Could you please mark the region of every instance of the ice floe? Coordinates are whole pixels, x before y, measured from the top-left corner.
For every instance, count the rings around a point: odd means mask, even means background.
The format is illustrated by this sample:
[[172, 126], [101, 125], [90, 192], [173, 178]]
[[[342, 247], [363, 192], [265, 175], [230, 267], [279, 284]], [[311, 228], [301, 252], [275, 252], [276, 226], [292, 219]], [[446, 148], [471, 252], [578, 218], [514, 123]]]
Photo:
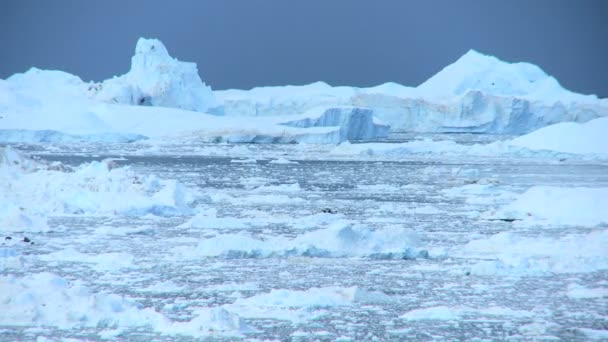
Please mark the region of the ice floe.
[[275, 289], [269, 292], [256, 295], [246, 298], [239, 298], [234, 303], [223, 306], [229, 311], [238, 312], [240, 316], [247, 318], [272, 318], [291, 321], [297, 323], [315, 318], [324, 314], [322, 309], [340, 306], [350, 306], [356, 304], [369, 304], [388, 303], [392, 301], [391, 297], [381, 292], [366, 290], [356, 286], [344, 288], [346, 287], [329, 286], [331, 287], [312, 288], [305, 290], [297, 290]]
[[337, 258], [335, 257], [359, 257], [377, 259], [407, 259], [428, 257], [426, 250], [421, 249], [418, 235], [411, 230], [399, 227], [372, 230], [367, 227], [346, 222], [336, 222], [325, 228], [299, 235], [294, 238], [277, 237], [261, 238], [241, 233], [227, 234], [222, 234], [202, 240], [195, 249], [178, 247], [174, 250], [176, 256], [187, 258], [208, 257], [243, 258], [259, 258], [297, 256]]
[[98, 215], [142, 215], [146, 214], [163, 215], [182, 215], [191, 213], [190, 203], [198, 196], [198, 192], [187, 188], [175, 180], [164, 180], [151, 175], [140, 176], [127, 167], [115, 167], [113, 160], [96, 161], [71, 168], [58, 164], [38, 162], [26, 157], [10, 147], [0, 148], [0, 223], [1, 230], [16, 231], [47, 231], [46, 216], [79, 214]]
[[533, 316], [533, 313], [526, 311], [521, 311], [500, 307], [492, 307], [481, 309], [474, 309], [474, 308], [458, 306], [459, 307], [437, 306], [412, 310], [407, 312], [400, 316], [401, 319], [414, 321], [417, 320], [458, 320], [466, 316], [511, 316], [528, 317]]
[[608, 229], [594, 231], [586, 234], [570, 234], [563, 237], [554, 238], [542, 237], [527, 237], [509, 232], [502, 232], [489, 237], [472, 241], [455, 251], [451, 255], [473, 258], [487, 259], [471, 266], [471, 273], [479, 275], [503, 275], [507, 276], [540, 275], [555, 273], [585, 273], [608, 269], [608, 251], [605, 247], [608, 242]]
[[518, 220], [528, 223], [546, 225], [568, 225], [591, 226], [608, 223], [608, 188], [566, 187], [540, 186], [534, 186], [522, 194], [517, 196], [514, 201], [498, 209], [484, 213], [484, 218], [508, 220]]
[[80, 281], [73, 282], [51, 273], [36, 273], [20, 277], [9, 275], [0, 277], [0, 301], [3, 305], [3, 310], [0, 310], [0, 321], [1, 325], [32, 326], [46, 326], [66, 329], [90, 327], [95, 328], [121, 328], [148, 327], [163, 334], [200, 336], [219, 335], [229, 335], [238, 336], [246, 332], [252, 331], [237, 315], [222, 308], [200, 308], [194, 311], [195, 316], [191, 321], [181, 322], [172, 321], [151, 308], [145, 308], [133, 300], [118, 295], [92, 291]]

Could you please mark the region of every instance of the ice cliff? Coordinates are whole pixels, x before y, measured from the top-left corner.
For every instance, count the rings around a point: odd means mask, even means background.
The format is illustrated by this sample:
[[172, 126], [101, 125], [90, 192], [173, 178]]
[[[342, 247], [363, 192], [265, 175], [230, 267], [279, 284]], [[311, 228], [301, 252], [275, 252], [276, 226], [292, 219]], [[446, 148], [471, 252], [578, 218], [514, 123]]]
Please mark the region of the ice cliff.
[[581, 122], [608, 115], [607, 102], [591, 95], [587, 96], [574, 93], [563, 88], [556, 79], [548, 75], [537, 66], [527, 63], [508, 63], [487, 55], [471, 50], [422, 84], [414, 88], [391, 83], [369, 88], [333, 87], [321, 82], [300, 86], [255, 88], [249, 91], [229, 90], [215, 92], [222, 105], [210, 111], [217, 114], [229, 116], [256, 116], [289, 115], [321, 105], [364, 107], [373, 110], [375, 116], [390, 125], [392, 129], [422, 132], [474, 132], [523, 134], [551, 124], [568, 121]]

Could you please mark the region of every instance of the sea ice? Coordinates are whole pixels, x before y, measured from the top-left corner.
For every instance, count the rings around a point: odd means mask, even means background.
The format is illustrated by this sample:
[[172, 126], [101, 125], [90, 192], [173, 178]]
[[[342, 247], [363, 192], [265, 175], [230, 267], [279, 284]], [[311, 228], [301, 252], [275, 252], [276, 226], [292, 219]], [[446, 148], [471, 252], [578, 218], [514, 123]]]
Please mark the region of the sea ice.
[[234, 258], [259, 258], [293, 256], [324, 257], [360, 257], [376, 259], [408, 259], [428, 256], [427, 252], [420, 248], [420, 242], [416, 233], [408, 229], [400, 228], [387, 228], [374, 230], [347, 222], [335, 222], [326, 228], [302, 234], [290, 239], [283, 237], [272, 237], [263, 239], [244, 234], [221, 234], [201, 241], [195, 249], [185, 248], [176, 248], [175, 253], [181, 257], [192, 258], [207, 256]]

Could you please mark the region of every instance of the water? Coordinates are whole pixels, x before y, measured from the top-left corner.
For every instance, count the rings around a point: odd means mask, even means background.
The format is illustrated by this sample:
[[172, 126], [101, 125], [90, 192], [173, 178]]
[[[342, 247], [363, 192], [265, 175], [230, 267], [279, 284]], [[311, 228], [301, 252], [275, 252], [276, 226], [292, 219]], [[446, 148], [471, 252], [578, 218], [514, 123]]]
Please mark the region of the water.
[[[235, 157], [185, 155], [184, 151], [156, 156], [133, 155], [123, 148], [118, 152], [97, 149], [99, 156], [90, 156], [93, 150], [39, 149], [40, 157], [75, 165], [109, 156], [127, 156], [118, 164], [129, 165], [140, 173], [176, 179], [209, 195], [229, 197], [229, 201], [208, 200], [199, 205], [217, 210], [218, 216], [252, 219], [248, 227], [211, 230], [177, 228], [189, 217], [55, 217], [51, 220], [52, 232], [28, 236], [37, 244], [28, 246], [27, 254], [43, 254], [71, 247], [90, 254], [118, 252], [133, 254], [135, 267], [110, 271], [96, 269], [94, 265], [74, 262], [35, 262], [16, 272], [20, 274], [49, 271], [72, 280], [85, 280], [93, 290], [125, 295], [176, 320], [190, 320], [195, 307], [231, 304], [237, 297], [246, 297], [276, 289], [306, 290], [312, 287], [337, 286], [357, 286], [391, 295], [391, 302], [322, 308], [326, 315], [294, 325], [279, 319], [247, 319], [259, 331], [246, 337], [283, 340], [312, 340], [329, 341], [342, 337], [365, 341], [438, 340], [530, 340], [522, 332], [533, 323], [540, 323], [546, 328], [537, 339], [586, 340], [579, 328], [608, 329], [606, 298], [575, 300], [564, 295], [569, 284], [578, 283], [591, 287], [608, 282], [608, 272], [514, 277], [470, 275], [467, 270], [476, 260], [438, 254], [430, 259], [404, 260], [376, 260], [349, 258], [276, 257], [263, 259], [175, 258], [175, 248], [196, 246], [198, 241], [215, 233], [247, 232], [256, 236], [294, 236], [316, 228], [295, 226], [294, 220], [329, 208], [348, 219], [363, 223], [373, 228], [396, 226], [413, 229], [421, 235], [423, 245], [431, 251], [440, 251], [464, 244], [473, 238], [512, 230], [530, 237], [556, 237], [593, 230], [585, 227], [516, 228], [511, 222], [477, 220], [471, 213], [484, 211], [504, 203], [491, 197], [471, 204], [461, 197], [449, 196], [442, 190], [464, 185], [472, 180], [491, 177], [505, 191], [521, 192], [533, 185], [586, 186], [608, 186], [608, 166], [590, 163], [560, 163], [556, 161], [469, 159], [461, 163], [430, 156], [401, 161], [353, 160], [320, 160], [319, 156], [303, 159], [295, 146], [251, 146], [262, 156], [282, 156], [299, 162], [291, 165], [273, 164], [264, 159], [253, 164], [233, 162]], [[459, 320], [410, 321], [398, 318], [408, 311], [431, 306], [467, 307], [481, 309], [494, 306], [531, 313], [527, 315], [489, 315], [478, 312], [465, 312]], [[2, 340], [32, 340], [40, 334], [53, 338], [72, 337], [99, 340], [99, 329], [30, 331], [27, 327], [10, 327], [10, 331], [0, 334]], [[300, 184], [301, 191], [272, 191], [285, 196], [281, 202], [262, 202], [252, 190], [261, 185], [285, 185]], [[120, 340], [189, 340], [189, 337], [163, 336], [143, 328], [124, 331]], [[179, 291], [146, 292], [141, 289], [168, 280], [180, 287]], [[439, 213], [417, 213], [415, 207], [434, 207]], [[473, 178], [461, 175], [475, 168]], [[310, 333], [300, 338], [295, 332]], [[277, 219], [264, 221], [264, 215]], [[220, 146], [227, 151], [235, 146]]]

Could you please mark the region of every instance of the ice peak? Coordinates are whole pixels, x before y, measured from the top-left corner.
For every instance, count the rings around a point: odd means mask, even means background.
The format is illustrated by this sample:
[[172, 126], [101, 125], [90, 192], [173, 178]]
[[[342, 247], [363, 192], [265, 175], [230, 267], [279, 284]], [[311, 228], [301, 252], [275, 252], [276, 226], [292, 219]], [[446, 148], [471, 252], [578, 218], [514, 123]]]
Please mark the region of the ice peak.
[[461, 96], [470, 91], [479, 91], [488, 95], [502, 96], [532, 97], [538, 100], [549, 100], [553, 101], [570, 95], [570, 92], [562, 88], [554, 78], [548, 75], [540, 68], [533, 64], [520, 62], [516, 63], [505, 62], [493, 56], [487, 55], [471, 49], [457, 60], [443, 69], [418, 87], [422, 93], [443, 96]]
[[135, 52], [136, 55], [141, 54], [155, 54], [165, 56], [169, 56], [167, 49], [161, 41], [157, 39], [149, 39], [140, 37], [137, 42]]

